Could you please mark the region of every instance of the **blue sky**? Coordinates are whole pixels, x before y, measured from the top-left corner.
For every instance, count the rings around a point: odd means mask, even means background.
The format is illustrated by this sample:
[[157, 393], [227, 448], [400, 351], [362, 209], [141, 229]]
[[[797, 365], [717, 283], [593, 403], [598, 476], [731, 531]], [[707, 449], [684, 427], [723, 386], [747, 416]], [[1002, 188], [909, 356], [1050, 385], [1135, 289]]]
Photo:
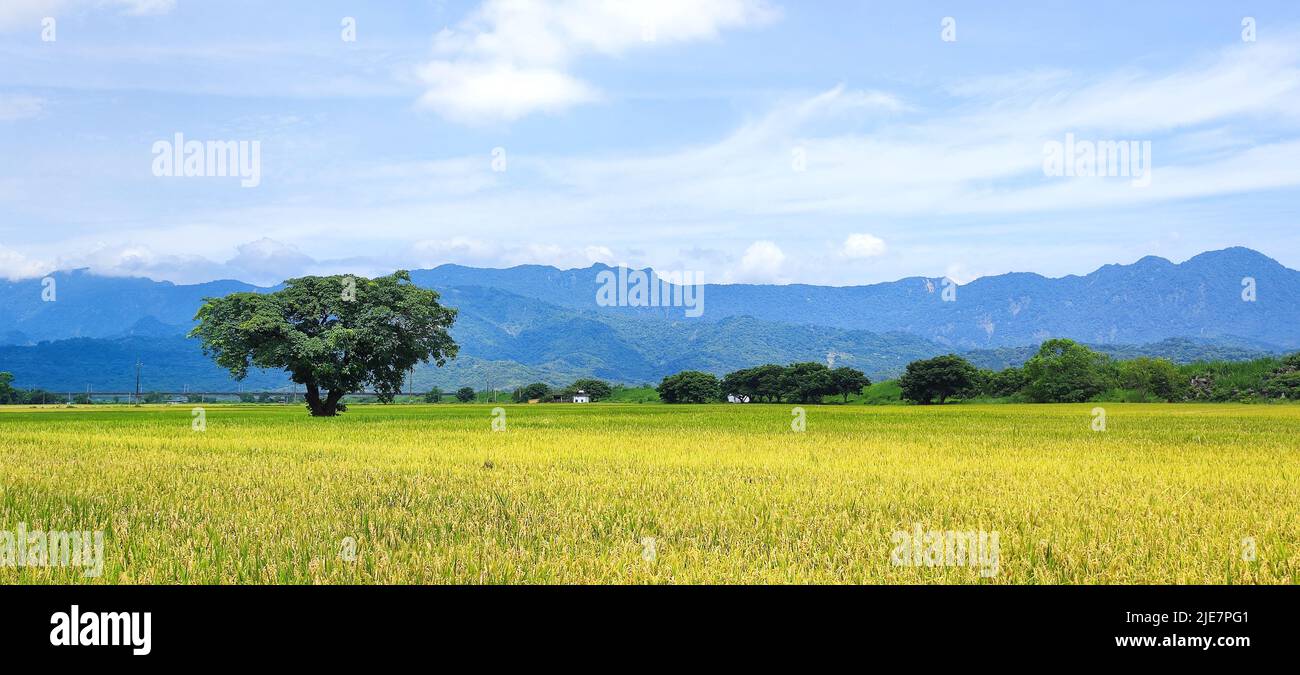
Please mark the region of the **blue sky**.
[[[1062, 276], [1155, 254], [1179, 261], [1205, 250], [1243, 244], [1300, 268], [1300, 9], [1292, 2], [789, 2], [746, 0], [404, 2], [132, 0], [6, 0], [0, 7], [0, 210], [0, 277], [23, 278], [72, 267], [185, 282], [231, 277], [264, 284], [302, 273], [379, 273], [451, 262], [492, 268], [529, 263], [583, 268], [594, 261], [700, 272], [708, 282], [863, 284], [916, 275], [970, 279], [1014, 270]], [[156, 177], [152, 148], [179, 133], [198, 141], [258, 141], [261, 182], [242, 188], [238, 177]], [[1047, 176], [1043, 154], [1068, 134], [1080, 140], [1150, 143], [1151, 181], [1145, 188], [1124, 176]], [[344, 17], [355, 19], [355, 41], [344, 40]], [[1253, 18], [1254, 40], [1245, 39], [1244, 17]], [[52, 42], [42, 20], [55, 19]]]

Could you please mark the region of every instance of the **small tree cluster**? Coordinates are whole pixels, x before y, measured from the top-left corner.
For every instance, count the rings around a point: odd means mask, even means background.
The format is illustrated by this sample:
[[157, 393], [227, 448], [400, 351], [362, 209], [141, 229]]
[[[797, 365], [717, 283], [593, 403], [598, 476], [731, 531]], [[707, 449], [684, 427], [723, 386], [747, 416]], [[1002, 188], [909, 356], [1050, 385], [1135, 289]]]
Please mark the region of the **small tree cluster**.
[[565, 396], [572, 396], [580, 391], [585, 392], [593, 402], [601, 400], [608, 399], [613, 393], [612, 387], [606, 382], [598, 379], [588, 378], [583, 378], [575, 381], [567, 387], [562, 390], [561, 394]]
[[943, 404], [949, 397], [971, 394], [978, 379], [978, 373], [975, 367], [962, 357], [951, 354], [909, 363], [904, 374], [898, 381], [903, 399], [922, 404], [938, 403]]
[[719, 381], [715, 375], [698, 371], [684, 371], [663, 378], [657, 390], [661, 400], [666, 403], [706, 403], [718, 400], [721, 396], [721, 389]]
[[846, 367], [832, 369], [823, 364], [814, 362], [801, 362], [785, 366], [766, 364], [729, 373], [719, 381], [714, 375], [697, 371], [684, 371], [664, 378], [658, 389], [661, 400], [670, 403], [699, 403], [720, 400], [728, 395], [745, 396], [754, 401], [777, 402], [820, 403], [825, 396], [838, 395], [846, 400], [870, 384], [870, 380], [861, 371]]
[[524, 403], [534, 400], [539, 400], [543, 401], [549, 398], [551, 394], [551, 389], [549, 385], [540, 382], [536, 382], [522, 387], [516, 388], [512, 393], [511, 397], [514, 402], [519, 403]]

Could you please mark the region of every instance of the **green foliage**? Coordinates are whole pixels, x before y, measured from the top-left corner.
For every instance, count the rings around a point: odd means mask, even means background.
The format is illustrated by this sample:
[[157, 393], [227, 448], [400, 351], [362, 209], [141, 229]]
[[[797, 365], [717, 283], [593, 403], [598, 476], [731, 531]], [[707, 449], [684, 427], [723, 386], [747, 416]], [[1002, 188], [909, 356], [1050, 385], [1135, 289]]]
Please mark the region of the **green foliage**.
[[1263, 384], [1262, 391], [1265, 396], [1278, 398], [1295, 399], [1300, 398], [1300, 351], [1289, 355], [1283, 359], [1280, 364], [1268, 377]]
[[550, 397], [551, 393], [551, 389], [548, 384], [537, 382], [515, 389], [512, 395], [512, 400], [517, 403], [525, 403], [531, 400], [540, 400], [544, 401]]
[[832, 381], [830, 369], [824, 364], [815, 362], [803, 362], [792, 364], [784, 369], [779, 380], [780, 395], [782, 399], [789, 402], [810, 403], [820, 403], [823, 396], [837, 393]]
[[660, 399], [666, 403], [706, 403], [719, 400], [722, 396], [719, 382], [715, 375], [698, 371], [684, 371], [679, 373], [665, 377], [657, 389]]
[[830, 371], [831, 387], [834, 393], [841, 394], [846, 403], [850, 395], [857, 395], [866, 387], [871, 384], [870, 379], [861, 371], [848, 367], [841, 367]]
[[243, 379], [251, 367], [284, 369], [293, 382], [304, 385], [310, 413], [315, 416], [336, 415], [338, 402], [346, 393], [371, 386], [386, 403], [401, 391], [404, 374], [418, 363], [436, 362], [440, 367], [459, 350], [447, 331], [455, 319], [456, 310], [440, 306], [437, 292], [413, 285], [407, 272], [401, 270], [389, 276], [372, 279], [340, 276], [291, 278], [283, 290], [267, 294], [243, 292], [206, 300], [194, 318], [199, 323], [189, 334], [202, 340], [204, 351], [237, 379]]
[[901, 395], [904, 399], [923, 404], [928, 404], [936, 400], [941, 405], [950, 397], [971, 392], [979, 378], [978, 371], [967, 360], [953, 354], [949, 354], [930, 359], [915, 361], [908, 365], [904, 374], [898, 381]]
[[1080, 402], [1087, 401], [1116, 384], [1116, 373], [1110, 358], [1068, 339], [1052, 339], [1043, 343], [1037, 354], [1025, 364], [1024, 371], [1027, 382], [1023, 391], [1031, 402]]
[[439, 388], [434, 387], [422, 395], [422, 400], [427, 403], [437, 403], [441, 401], [443, 394]]
[[874, 383], [864, 389], [862, 395], [862, 403], [869, 405], [900, 405], [905, 403], [902, 397], [902, 391], [897, 380], [887, 380], [880, 382]]
[[985, 396], [997, 398], [1015, 396], [1027, 385], [1027, 378], [1022, 368], [1010, 367], [1000, 371], [980, 370], [980, 393]]
[[644, 384], [646, 385], [632, 386], [616, 385], [612, 387], [612, 393], [608, 401], [623, 403], [660, 403], [661, 401], [654, 385]]
[[1135, 390], [1144, 401], [1149, 395], [1170, 402], [1181, 400], [1186, 394], [1188, 386], [1186, 381], [1175, 364], [1165, 359], [1145, 357], [1139, 357], [1131, 360], [1119, 362], [1118, 366], [1120, 383], [1126, 388]]
[[840, 394], [846, 402], [850, 396], [859, 394], [870, 382], [866, 375], [856, 369], [845, 367], [832, 370], [823, 364], [814, 362], [802, 362], [783, 367], [775, 364], [767, 364], [728, 373], [721, 381], [720, 396], [732, 395], [747, 396], [753, 401], [819, 403], [825, 395]]
[[1280, 366], [1277, 358], [1262, 358], [1251, 361], [1234, 363], [1222, 362], [1201, 362], [1190, 364], [1181, 368], [1181, 372], [1188, 381], [1188, 399], [1198, 401], [1213, 401], [1217, 402], [1254, 400], [1260, 396], [1259, 389], [1264, 381]]
[[13, 388], [12, 384], [14, 377], [12, 373], [8, 372], [0, 372], [0, 404], [9, 404], [20, 403], [22, 397], [19, 391]]
[[583, 378], [575, 381], [570, 385], [564, 389], [562, 393], [567, 396], [571, 396], [575, 394], [579, 391], [584, 391], [590, 398], [592, 402], [608, 399], [612, 394], [612, 387], [606, 382], [601, 380], [589, 378]]
[[721, 386], [723, 396], [731, 394], [741, 396], [748, 396], [751, 400], [772, 402], [779, 401], [782, 395], [781, 388], [781, 380], [786, 368], [773, 364], [766, 364], [759, 366], [740, 370], [729, 373], [722, 379]]
[[475, 400], [476, 394], [475, 390], [471, 387], [466, 386], [458, 389], [455, 395], [458, 401], [463, 403], [467, 403]]

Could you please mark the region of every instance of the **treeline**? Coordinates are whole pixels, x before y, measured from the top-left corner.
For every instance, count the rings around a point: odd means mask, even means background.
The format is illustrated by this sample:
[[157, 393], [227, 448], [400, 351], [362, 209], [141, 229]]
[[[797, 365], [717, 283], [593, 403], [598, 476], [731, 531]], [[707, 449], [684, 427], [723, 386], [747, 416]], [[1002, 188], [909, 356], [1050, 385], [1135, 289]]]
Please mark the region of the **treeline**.
[[858, 394], [871, 383], [863, 372], [849, 367], [832, 368], [817, 362], [803, 362], [784, 366], [768, 364], [729, 373], [720, 380], [712, 374], [699, 371], [685, 371], [665, 377], [656, 390], [664, 403], [705, 403], [723, 400], [728, 396], [744, 397], [757, 402], [779, 402], [820, 403], [825, 396], [840, 395], [847, 401], [849, 396]]
[[1300, 354], [1241, 362], [1212, 361], [1179, 365], [1163, 358], [1141, 357], [1120, 361], [1068, 339], [1047, 340], [1023, 366], [995, 371], [977, 368], [961, 357], [952, 354], [911, 362], [897, 382], [903, 399], [917, 404], [942, 403], [951, 399], [992, 399], [1022, 402], [1153, 401], [1256, 402], [1300, 397]]
[[544, 402], [552, 399], [557, 396], [566, 397], [571, 397], [581, 391], [589, 396], [592, 402], [608, 399], [613, 395], [613, 388], [607, 383], [601, 380], [589, 378], [583, 378], [575, 381], [566, 387], [560, 388], [553, 388], [545, 383], [537, 382], [515, 389], [510, 396], [515, 403], [524, 403], [534, 400]]
[[[865, 392], [869, 404], [900, 400], [921, 405], [955, 401], [1026, 402], [1147, 401], [1258, 402], [1300, 399], [1300, 351], [1281, 358], [1261, 358], [1248, 361], [1207, 361], [1180, 365], [1164, 358], [1142, 357], [1120, 360], [1068, 339], [1052, 339], [1041, 344], [1036, 353], [1021, 366], [996, 370], [978, 368], [961, 356], [951, 354], [910, 362], [901, 378], [874, 387], [864, 372], [848, 367], [831, 368], [821, 363], [768, 364], [734, 371], [720, 378], [702, 371], [684, 371], [665, 377], [655, 389], [631, 389], [592, 378], [580, 379], [561, 389], [539, 382], [517, 388], [510, 394], [513, 402], [546, 401], [583, 391], [594, 401], [607, 400], [637, 402], [659, 400], [666, 403], [706, 403], [724, 401], [733, 396], [755, 402], [820, 403], [830, 395], [846, 401]], [[14, 388], [12, 374], [0, 371], [0, 404], [46, 404], [68, 402], [68, 394]], [[435, 403], [449, 394], [461, 402], [475, 401], [485, 394], [464, 386], [452, 394], [433, 389], [423, 399]], [[240, 395], [241, 402], [277, 402], [283, 394]], [[146, 403], [164, 403], [163, 394], [146, 393], [141, 396]], [[72, 403], [91, 403], [87, 394], [73, 394]], [[188, 402], [203, 402], [197, 395], [189, 395]], [[632, 400], [627, 392], [644, 391]]]
[[[592, 401], [604, 400], [610, 398], [616, 388], [601, 380], [590, 378], [582, 378], [565, 387], [553, 387], [547, 383], [537, 382], [516, 388], [509, 394], [510, 400], [516, 403], [526, 403], [534, 400], [545, 402], [553, 399], [558, 396], [571, 396], [581, 391], [589, 395]], [[438, 403], [449, 396], [462, 403], [495, 400], [496, 391], [477, 390], [467, 386], [458, 389], [454, 392], [433, 388], [421, 396], [426, 403]]]
[[[886, 384], [897, 385], [898, 393], [892, 398], [916, 404], [940, 404], [956, 400], [969, 401], [1034, 402], [1145, 401], [1257, 402], [1300, 399], [1300, 352], [1280, 358], [1263, 358], [1242, 362], [1212, 361], [1179, 365], [1167, 359], [1143, 356], [1120, 360], [1068, 339], [1054, 339], [1044, 342], [1022, 366], [995, 370], [978, 368], [961, 356], [951, 354], [910, 362], [901, 378]], [[872, 384], [863, 372], [845, 367], [832, 369], [823, 364], [810, 362], [782, 366], [770, 364], [734, 371], [721, 378], [701, 371], [685, 371], [665, 377], [656, 390], [664, 403], [705, 403], [726, 400], [728, 396], [748, 397], [753, 402], [821, 403], [825, 396], [841, 396], [846, 402]]]
[[[70, 401], [69, 395], [38, 389], [22, 390], [13, 387], [14, 374], [7, 372], [0, 372], [0, 405], [63, 403]], [[84, 392], [71, 396], [72, 403], [87, 404], [93, 399]]]

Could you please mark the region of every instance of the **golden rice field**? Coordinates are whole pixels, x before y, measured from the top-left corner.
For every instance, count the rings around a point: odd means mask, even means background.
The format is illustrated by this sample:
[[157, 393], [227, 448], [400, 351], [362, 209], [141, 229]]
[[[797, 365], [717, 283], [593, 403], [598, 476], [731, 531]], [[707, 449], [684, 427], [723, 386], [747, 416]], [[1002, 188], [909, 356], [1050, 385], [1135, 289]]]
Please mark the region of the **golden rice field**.
[[[1092, 405], [806, 406], [806, 432], [791, 431], [791, 406], [505, 405], [505, 430], [493, 431], [492, 405], [358, 406], [337, 419], [311, 419], [297, 406], [205, 405], [206, 431], [192, 430], [191, 406], [0, 409], [0, 529], [104, 530], [103, 576], [87, 579], [74, 569], [0, 566], [0, 583], [1010, 583], [1014, 584], [1295, 583], [1300, 580], [1300, 406], [1106, 404], [1107, 429], [1093, 432]], [[912, 531], [919, 522], [925, 530], [984, 531], [999, 535], [998, 572], [986, 578], [977, 567], [894, 565], [894, 531]]]

